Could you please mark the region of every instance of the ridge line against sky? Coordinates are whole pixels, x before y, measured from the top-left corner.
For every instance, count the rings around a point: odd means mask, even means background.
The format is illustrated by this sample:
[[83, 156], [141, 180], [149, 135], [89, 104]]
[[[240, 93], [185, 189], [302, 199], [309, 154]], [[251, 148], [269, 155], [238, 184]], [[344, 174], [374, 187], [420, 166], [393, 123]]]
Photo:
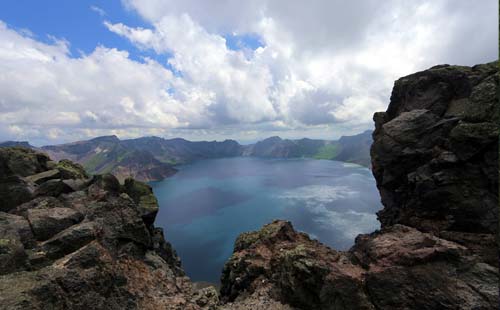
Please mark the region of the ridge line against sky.
[[386, 109], [395, 79], [441, 63], [469, 65], [497, 60], [497, 22], [498, 2], [494, 0], [472, 1], [466, 0], [374, 1], [317, 0], [307, 4], [303, 1], [267, 0], [242, 1], [220, 0], [205, 1], [141, 0], [50, 1], [5, 0], [0, 6], [0, 140], [27, 140], [36, 145], [61, 143], [88, 139], [96, 136], [114, 134], [123, 139], [142, 136], [181, 137], [191, 140], [214, 140], [234, 139], [244, 143], [276, 135], [286, 138], [306, 137], [328, 139], [359, 133], [372, 127], [372, 113]]

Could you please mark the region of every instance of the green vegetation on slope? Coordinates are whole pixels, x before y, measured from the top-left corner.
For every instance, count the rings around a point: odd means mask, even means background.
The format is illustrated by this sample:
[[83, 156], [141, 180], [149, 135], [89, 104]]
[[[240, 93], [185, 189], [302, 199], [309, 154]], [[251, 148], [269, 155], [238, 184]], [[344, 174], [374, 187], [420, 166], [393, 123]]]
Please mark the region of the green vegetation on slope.
[[83, 163], [83, 165], [88, 172], [92, 173], [97, 173], [99, 169], [108, 159], [105, 153], [99, 153], [94, 155]]
[[339, 154], [341, 150], [341, 146], [339, 144], [335, 143], [330, 143], [332, 144], [327, 144], [318, 149], [318, 152], [312, 156], [315, 159], [329, 159], [327, 160], [333, 159]]

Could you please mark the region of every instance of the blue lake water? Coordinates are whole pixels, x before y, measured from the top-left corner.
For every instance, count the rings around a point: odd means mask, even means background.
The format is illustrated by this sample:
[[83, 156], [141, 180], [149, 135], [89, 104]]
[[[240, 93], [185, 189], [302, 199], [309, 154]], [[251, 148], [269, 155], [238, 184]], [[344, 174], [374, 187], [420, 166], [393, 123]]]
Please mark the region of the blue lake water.
[[371, 170], [357, 165], [325, 160], [301, 159], [268, 159], [240, 157], [198, 161], [192, 164], [180, 167], [180, 171], [174, 176], [159, 182], [150, 182], [159, 201], [160, 209], [155, 226], [164, 227], [166, 239], [172, 243], [182, 261], [185, 270], [192, 280], [218, 282], [223, 265], [232, 252], [235, 239], [242, 232], [258, 229], [274, 219], [290, 220], [296, 229], [306, 232], [326, 245], [342, 250], [347, 249], [353, 244], [356, 234], [372, 232], [380, 227], [375, 214], [381, 208], [380, 199]]

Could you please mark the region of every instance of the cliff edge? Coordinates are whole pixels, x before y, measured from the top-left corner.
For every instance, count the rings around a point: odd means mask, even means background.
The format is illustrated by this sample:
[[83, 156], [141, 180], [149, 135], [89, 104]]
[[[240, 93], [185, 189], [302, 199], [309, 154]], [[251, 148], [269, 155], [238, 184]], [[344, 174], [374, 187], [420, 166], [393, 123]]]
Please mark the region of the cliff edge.
[[26, 148], [0, 148], [0, 308], [5, 309], [197, 309], [217, 302], [217, 294], [211, 289], [195, 290], [181, 268], [179, 259], [170, 245], [164, 238], [162, 230], [152, 225], [159, 207], [149, 185], [127, 178], [122, 186], [112, 174], [88, 176], [82, 166], [66, 160], [54, 163], [45, 155]]

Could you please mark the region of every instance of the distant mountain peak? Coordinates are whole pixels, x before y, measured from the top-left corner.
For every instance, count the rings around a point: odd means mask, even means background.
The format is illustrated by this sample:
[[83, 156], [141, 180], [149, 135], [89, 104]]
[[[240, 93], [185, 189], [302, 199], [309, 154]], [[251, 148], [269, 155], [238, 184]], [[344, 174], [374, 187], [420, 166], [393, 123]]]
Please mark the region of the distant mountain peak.
[[263, 140], [262, 139], [262, 143], [264, 141], [270, 142], [277, 141], [282, 141], [283, 139], [281, 137], [277, 136], [272, 136]]
[[90, 141], [95, 142], [120, 142], [120, 139], [115, 135], [108, 135], [106, 136], [102, 136], [91, 139]]
[[25, 141], [3, 141], [5, 142], [0, 142], [0, 147], [19, 147], [34, 148], [29, 142]]

